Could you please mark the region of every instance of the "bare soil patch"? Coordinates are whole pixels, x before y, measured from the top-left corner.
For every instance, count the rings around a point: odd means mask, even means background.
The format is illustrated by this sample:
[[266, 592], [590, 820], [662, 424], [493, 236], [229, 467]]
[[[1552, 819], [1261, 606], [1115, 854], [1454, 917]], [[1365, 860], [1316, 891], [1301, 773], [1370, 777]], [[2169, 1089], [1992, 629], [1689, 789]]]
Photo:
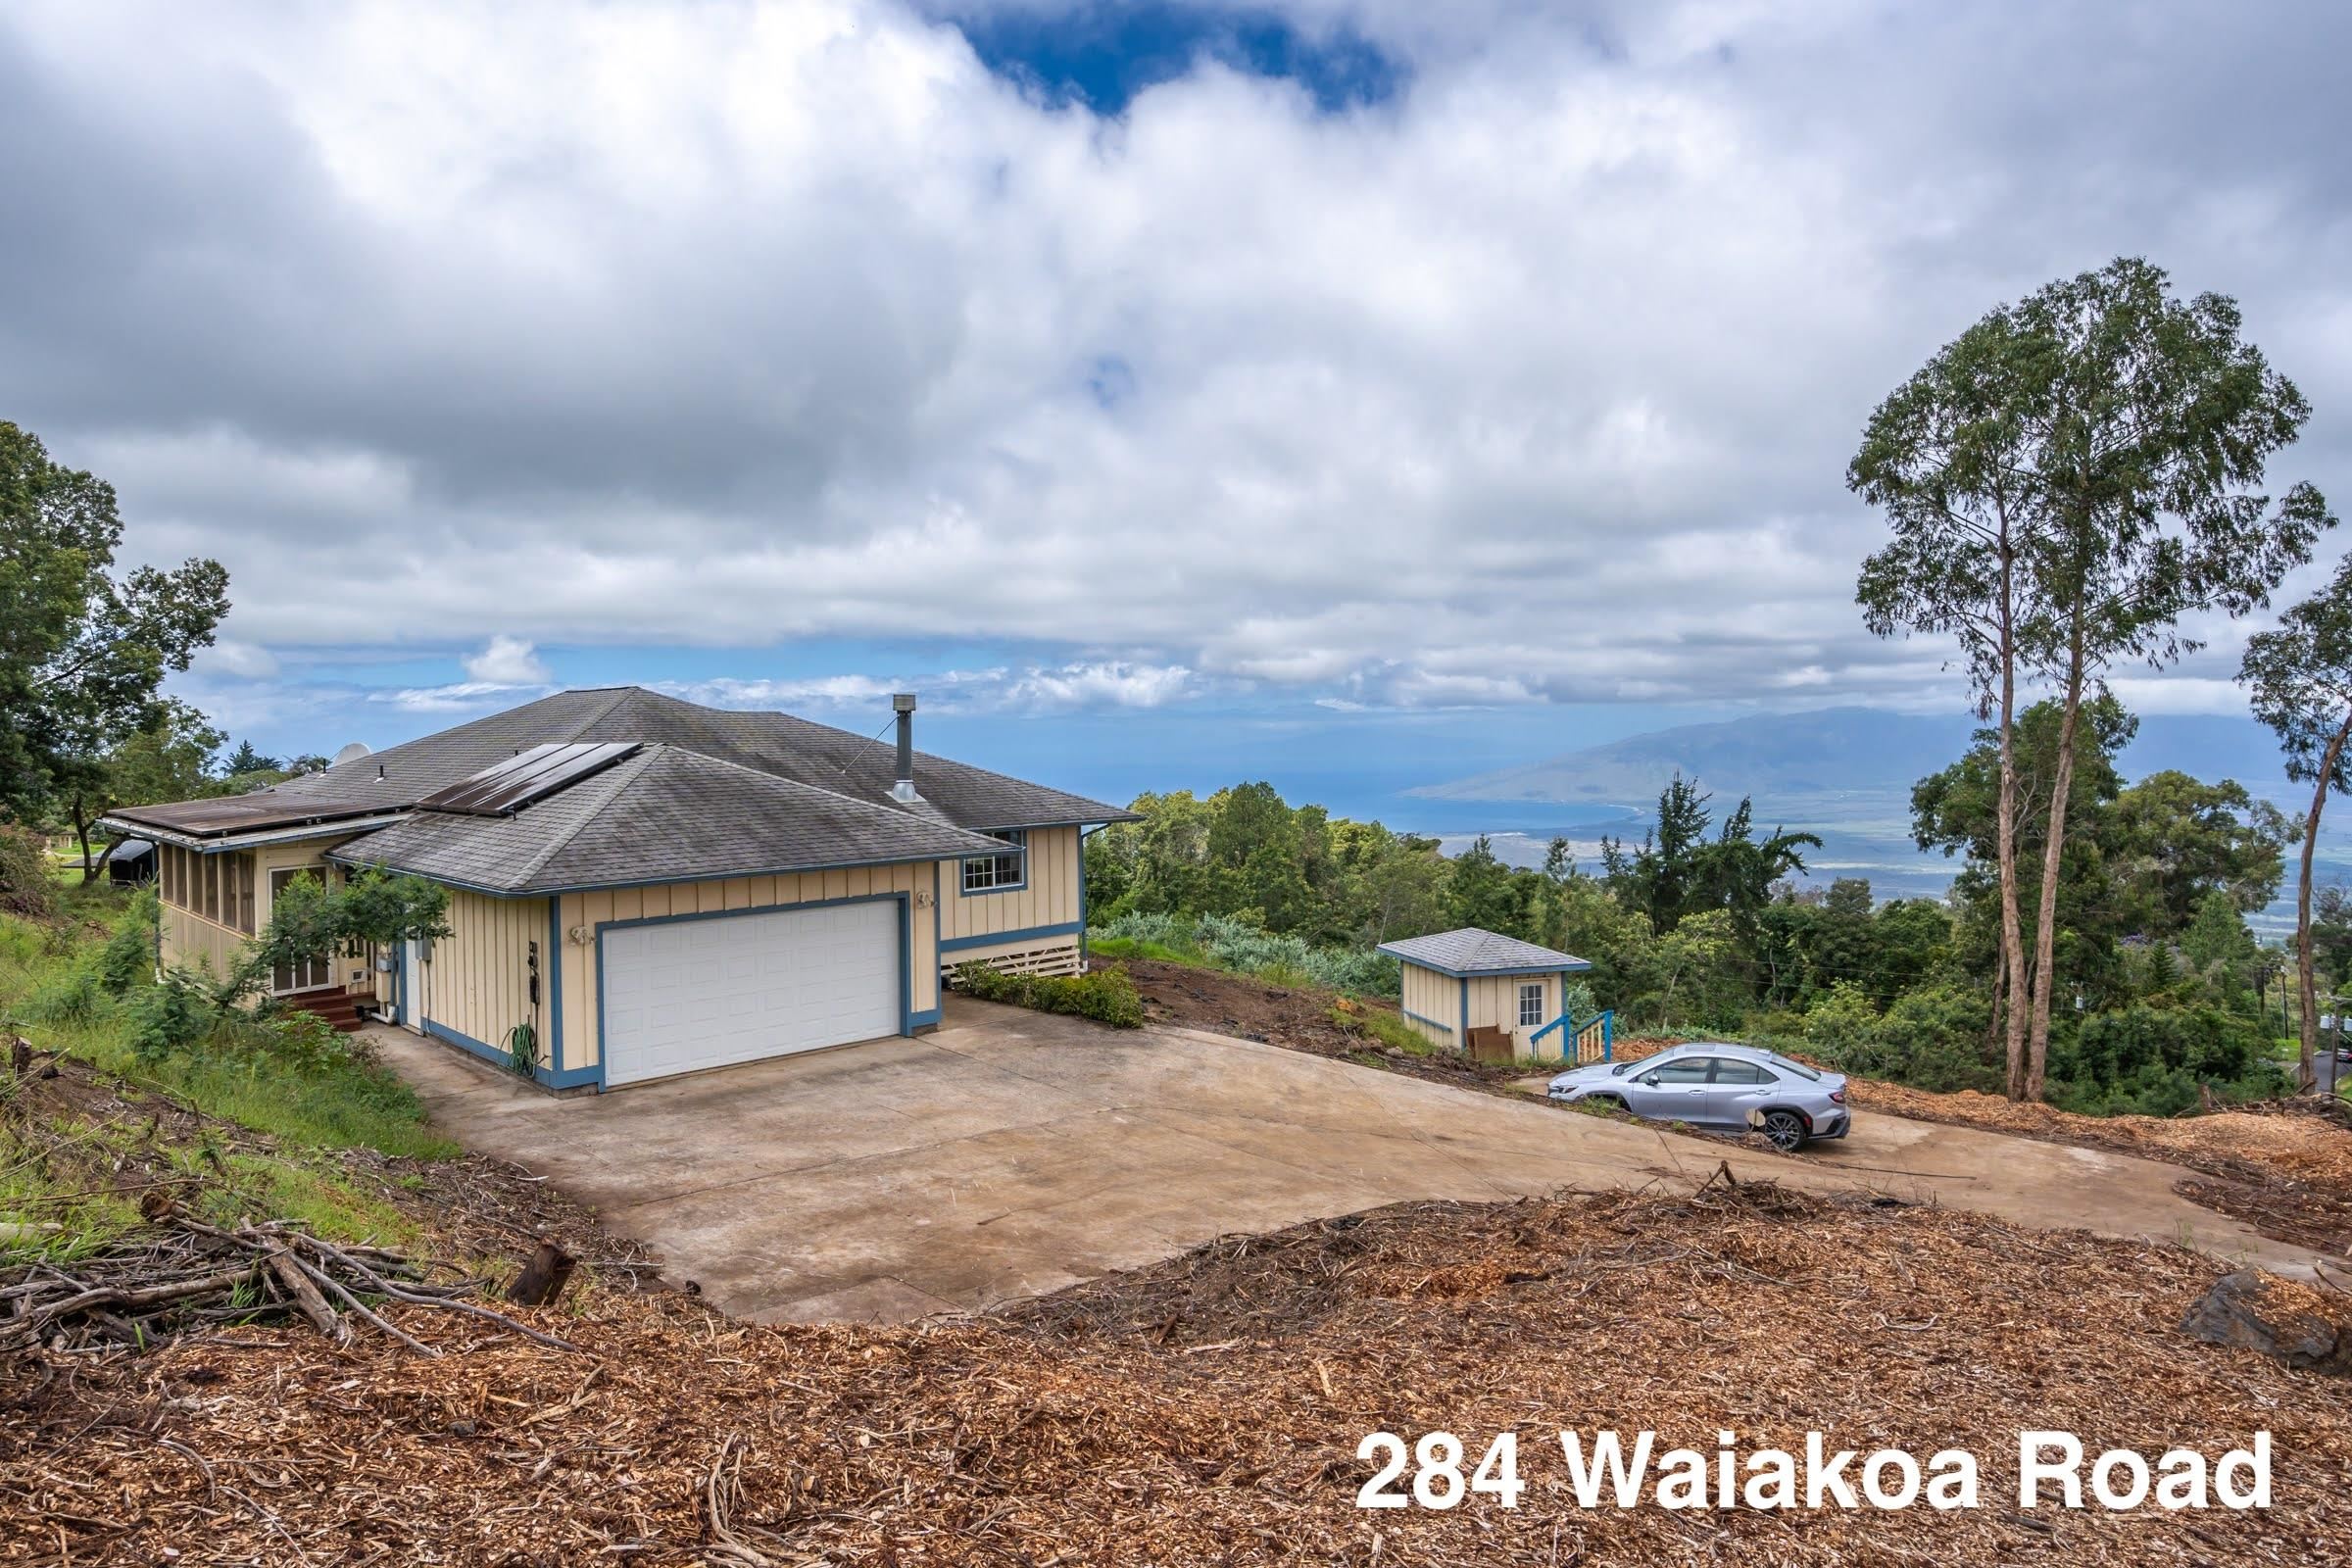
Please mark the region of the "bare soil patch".
[[[1351, 1059], [1432, 1081], [1503, 1093], [1526, 1069], [1478, 1063], [1443, 1049], [1424, 1056], [1387, 1046], [1376, 1037], [1334, 1019], [1335, 997], [1318, 991], [1276, 986], [1255, 977], [1198, 966], [1147, 959], [1119, 959], [1145, 1000], [1149, 1022], [1208, 1031], [1336, 1058]], [[1348, 1005], [1360, 1011], [1382, 1010], [1396, 1017], [1396, 1008], [1376, 999], [1349, 999]]]
[[[993, 1316], [888, 1329], [732, 1326], [683, 1297], [594, 1293], [530, 1320], [583, 1348], [571, 1354], [406, 1309], [401, 1325], [458, 1353], [424, 1361], [374, 1336], [342, 1350], [291, 1330], [250, 1331], [143, 1357], [31, 1358], [13, 1368], [0, 1432], [0, 1560], [249, 1561], [500, 1563], [1410, 1563], [1414, 1564], [2323, 1561], [2352, 1556], [2352, 1516], [2342, 1503], [2352, 1434], [2341, 1382], [2189, 1339], [2175, 1326], [2219, 1266], [2176, 1249], [2026, 1231], [1968, 1214], [1715, 1185], [1690, 1196], [1611, 1195], [1484, 1205], [1419, 1202], [1216, 1244]], [[1608, 1427], [1710, 1450], [1727, 1428], [1746, 1446], [1797, 1446], [1816, 1428], [1841, 1447], [1968, 1448], [1984, 1457], [1983, 1507], [1953, 1513], [1580, 1511], [1565, 1494], [1555, 1431]], [[2253, 1513], [2017, 1513], [2015, 1435], [2025, 1427], [2070, 1428], [2091, 1445], [2223, 1449], [2269, 1429], [2276, 1447], [2274, 1507]], [[1512, 1511], [1483, 1500], [1446, 1513], [1358, 1511], [1363, 1434], [1442, 1429], [1481, 1446], [1497, 1430], [1519, 1430], [1527, 1494]]]

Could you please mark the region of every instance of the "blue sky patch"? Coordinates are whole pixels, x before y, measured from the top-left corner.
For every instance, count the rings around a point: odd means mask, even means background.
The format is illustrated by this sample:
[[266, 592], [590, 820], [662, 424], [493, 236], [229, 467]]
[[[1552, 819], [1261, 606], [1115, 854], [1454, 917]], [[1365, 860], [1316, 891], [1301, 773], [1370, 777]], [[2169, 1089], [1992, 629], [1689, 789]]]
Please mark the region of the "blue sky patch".
[[1146, 0], [1137, 4], [1090, 3], [1055, 12], [1006, 8], [952, 17], [988, 69], [1061, 105], [1082, 104], [1099, 114], [1117, 115], [1145, 88], [1187, 75], [1204, 57], [1246, 74], [1298, 82], [1326, 114], [1386, 102], [1401, 90], [1408, 76], [1407, 67], [1345, 24], [1320, 35], [1308, 34], [1272, 10]]

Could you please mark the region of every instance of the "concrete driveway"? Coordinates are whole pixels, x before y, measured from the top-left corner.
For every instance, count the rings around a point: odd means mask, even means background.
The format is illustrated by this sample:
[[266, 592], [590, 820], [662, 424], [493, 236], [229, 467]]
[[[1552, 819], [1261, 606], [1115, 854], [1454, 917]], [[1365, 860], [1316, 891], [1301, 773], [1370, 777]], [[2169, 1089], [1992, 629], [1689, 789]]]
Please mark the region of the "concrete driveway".
[[[657, 1249], [673, 1283], [693, 1279], [720, 1309], [760, 1321], [894, 1320], [988, 1305], [1159, 1259], [1212, 1238], [1416, 1199], [1477, 1200], [1703, 1179], [1726, 1147], [1211, 1034], [1163, 1028], [1117, 1032], [1080, 1021], [951, 998], [947, 1025], [927, 1038], [888, 1040], [590, 1096], [552, 1099], [449, 1047], [377, 1026], [369, 1031], [389, 1061], [420, 1090], [435, 1124], [470, 1147], [517, 1161], [599, 1210], [608, 1226]], [[1732, 1152], [1734, 1171], [1820, 1189], [1861, 1187], [2029, 1222], [2192, 1243], [2272, 1266], [2302, 1264], [2303, 1255], [2171, 1194], [2172, 1166], [1960, 1129], [1864, 1116], [1849, 1143], [1796, 1158]]]

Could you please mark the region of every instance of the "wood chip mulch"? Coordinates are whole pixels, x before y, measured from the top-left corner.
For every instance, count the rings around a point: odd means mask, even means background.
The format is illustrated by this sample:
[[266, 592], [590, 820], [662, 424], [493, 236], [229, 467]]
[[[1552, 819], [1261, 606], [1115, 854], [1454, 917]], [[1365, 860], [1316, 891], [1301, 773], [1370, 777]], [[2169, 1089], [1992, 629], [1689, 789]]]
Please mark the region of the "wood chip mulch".
[[[48, 1563], [757, 1564], [1670, 1564], [2310, 1563], [2352, 1560], [2352, 1406], [2343, 1382], [2189, 1339], [2175, 1326], [2220, 1266], [2179, 1249], [2020, 1229], [1975, 1215], [1715, 1183], [1690, 1196], [1611, 1194], [1494, 1204], [1413, 1203], [1216, 1244], [995, 1315], [889, 1329], [732, 1325], [685, 1298], [593, 1290], [520, 1318], [580, 1348], [568, 1353], [447, 1312], [391, 1305], [394, 1322], [450, 1353], [427, 1360], [373, 1333], [340, 1348], [302, 1329], [243, 1330], [145, 1356], [28, 1354], [0, 1367], [0, 1561]], [[1984, 1458], [1984, 1506], [1970, 1513], [1581, 1511], [1564, 1494], [1557, 1428], [1644, 1430], [1711, 1451], [1722, 1428], [1749, 1446], [1796, 1446], [1816, 1427], [1845, 1447], [1972, 1448]], [[2095, 1446], [2226, 1448], [2267, 1428], [2276, 1444], [2274, 1507], [2262, 1512], [2016, 1513], [2012, 1494], [2017, 1432], [2068, 1428]], [[1358, 1439], [1383, 1428], [1412, 1439], [1439, 1427], [1482, 1445], [1503, 1427], [1520, 1431], [1526, 1494], [1507, 1512], [1486, 1499], [1446, 1512], [1360, 1512]]]

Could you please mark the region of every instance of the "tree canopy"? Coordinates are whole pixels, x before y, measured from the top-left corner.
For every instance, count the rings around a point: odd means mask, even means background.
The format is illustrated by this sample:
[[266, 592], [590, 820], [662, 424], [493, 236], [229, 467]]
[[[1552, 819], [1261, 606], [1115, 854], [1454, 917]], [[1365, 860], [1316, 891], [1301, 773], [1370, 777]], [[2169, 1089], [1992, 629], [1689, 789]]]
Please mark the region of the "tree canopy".
[[[1878, 408], [1848, 473], [1849, 485], [1887, 514], [1895, 540], [1866, 562], [1857, 587], [1867, 625], [1880, 634], [1933, 632], [1958, 635], [1981, 714], [1999, 713], [1993, 861], [2001, 898], [1999, 993], [2006, 1019], [2011, 1094], [2037, 1094], [2050, 1035], [2060, 865], [2071, 821], [2075, 727], [2107, 672], [2120, 664], [2164, 665], [2197, 645], [2180, 627], [2191, 610], [2242, 614], [2258, 606], [2334, 521], [2316, 488], [2297, 482], [2276, 501], [2264, 490], [2269, 460], [2297, 437], [2311, 410], [2299, 391], [2245, 339], [2236, 303], [2216, 293], [2179, 300], [2161, 269], [2124, 257], [1991, 311]], [[2020, 783], [2009, 750], [2017, 681], [2031, 671], [2062, 694], [2031, 956], [2026, 953], [2016, 837]]]
[[2319, 1009], [2314, 906], [2315, 857], [2321, 823], [2330, 792], [2352, 792], [2352, 559], [2346, 559], [2325, 590], [2283, 612], [2278, 627], [2250, 638], [2238, 678], [2249, 687], [2252, 710], [2279, 737], [2289, 778], [2313, 784], [2313, 800], [2305, 818], [2298, 876], [2296, 962], [2300, 1009], [2300, 1071], [2305, 1087], [2316, 1086]]
[[171, 570], [141, 564], [120, 574], [114, 569], [122, 530], [112, 488], [91, 474], [58, 466], [32, 432], [0, 420], [0, 811], [30, 818], [78, 784], [87, 789], [104, 774], [109, 754], [159, 718], [159, 689], [166, 673], [186, 669], [196, 650], [209, 644], [227, 607], [225, 570], [215, 561], [193, 559]]

